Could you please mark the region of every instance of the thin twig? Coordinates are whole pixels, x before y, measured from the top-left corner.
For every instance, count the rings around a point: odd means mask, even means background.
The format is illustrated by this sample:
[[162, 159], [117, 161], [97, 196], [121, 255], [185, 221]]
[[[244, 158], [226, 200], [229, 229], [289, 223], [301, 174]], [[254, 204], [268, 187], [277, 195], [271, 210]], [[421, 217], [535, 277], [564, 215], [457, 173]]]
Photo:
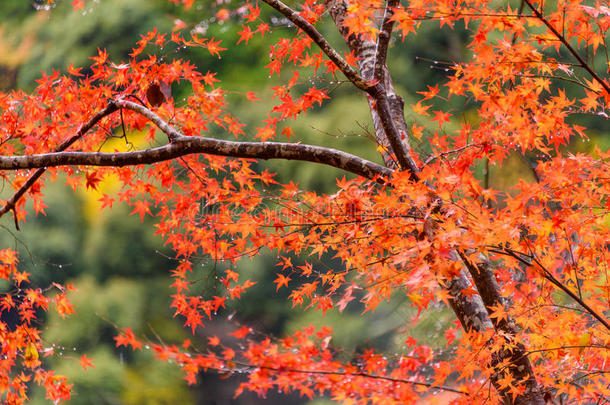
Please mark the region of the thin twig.
[[461, 147], [451, 150], [443, 152], [437, 155], [430, 156], [424, 163], [423, 166], [427, 166], [435, 160], [442, 157], [446, 156], [446, 155], [458, 153], [468, 148], [475, 146], [479, 146], [481, 144], [468, 144]]
[[267, 4], [279, 12], [287, 18], [310, 37], [320, 48], [327, 56], [356, 87], [367, 92], [371, 89], [371, 84], [363, 80], [361, 76], [344, 60], [317, 29], [294, 10], [279, 0], [262, 0]]
[[596, 81], [602, 86], [607, 93], [610, 93], [610, 86], [602, 79], [598, 75], [588, 64], [580, 55], [570, 44], [565, 37], [558, 32], [548, 20], [544, 18], [543, 14], [536, 8], [533, 5], [530, 0], [524, 0], [540, 21], [544, 23], [551, 32], [557, 37], [573, 56], [577, 59], [580, 64], [593, 78]]
[[575, 294], [552, 275], [537, 259], [534, 255], [530, 255], [507, 248], [503, 248], [493, 248], [488, 251], [500, 254], [510, 256], [529, 267], [534, 267], [534, 263], [540, 268], [542, 276], [568, 295], [582, 307], [592, 316], [596, 319], [610, 331], [610, 324], [606, 320]]
[[[426, 383], [391, 377], [384, 376], [362, 372], [347, 372], [337, 371], [315, 370], [308, 370], [285, 368], [280, 368], [237, 362], [232, 362], [235, 364], [243, 367], [264, 369], [269, 371], [321, 375], [333, 375], [355, 377], [360, 377], [387, 381], [397, 383], [402, 383], [422, 386], [434, 389], [452, 392], [467, 396], [471, 394], [467, 392], [449, 387], [438, 386], [432, 383]], [[231, 371], [226, 369], [220, 371]]]
[[[55, 150], [56, 152], [60, 152], [66, 149], [79, 139], [99, 122], [103, 118], [109, 115], [118, 109], [117, 105], [113, 101], [109, 101], [108, 105], [93, 116], [71, 137], [59, 145]], [[15, 215], [15, 221], [16, 227], [18, 230], [18, 219], [15, 210], [16, 204], [19, 200], [35, 183], [46, 171], [46, 166], [39, 166], [39, 168], [17, 191], [6, 203], [0, 210], [0, 218], [9, 211], [13, 211]]]

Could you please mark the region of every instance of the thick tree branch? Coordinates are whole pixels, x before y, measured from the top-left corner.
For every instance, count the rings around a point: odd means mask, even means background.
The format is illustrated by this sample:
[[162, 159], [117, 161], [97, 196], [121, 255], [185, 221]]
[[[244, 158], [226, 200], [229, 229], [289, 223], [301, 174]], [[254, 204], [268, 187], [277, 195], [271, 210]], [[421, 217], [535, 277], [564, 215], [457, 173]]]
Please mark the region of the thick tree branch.
[[[315, 162], [335, 167], [371, 179], [388, 177], [393, 173], [390, 169], [348, 153], [330, 148], [310, 145], [272, 142], [240, 142], [220, 140], [212, 138], [186, 137], [156, 114], [146, 107], [139, 104], [124, 100], [119, 100], [114, 102], [119, 108], [129, 109], [143, 115], [156, 125], [160, 130], [167, 134], [171, 144], [164, 147], [149, 150], [146, 159], [154, 159], [154, 154], [159, 153], [163, 156], [172, 156], [163, 160], [167, 160], [193, 153], [203, 153], [233, 157], [264, 159], [282, 159]], [[122, 157], [119, 159], [133, 159], [133, 157]], [[178, 145], [174, 148], [169, 148], [173, 144]]]
[[[172, 143], [163, 147], [148, 150], [145, 159], [151, 159], [151, 161], [142, 163], [153, 163], [157, 161], [154, 156], [170, 156], [162, 160], [167, 160], [193, 153], [203, 153], [233, 157], [264, 159], [282, 159], [314, 162], [328, 165], [372, 179], [376, 178], [380, 181], [385, 182], [380, 178], [387, 178], [393, 173], [390, 169], [348, 153], [330, 148], [311, 145], [271, 142], [240, 142], [220, 140], [212, 138], [186, 137], [156, 114], [146, 107], [136, 103], [124, 100], [118, 100], [113, 103], [118, 107], [128, 109], [143, 115], [156, 125], [160, 130], [166, 133]], [[130, 160], [135, 158], [126, 156], [118, 158]], [[128, 152], [130, 153], [143, 153], [142, 152]], [[170, 145], [177, 145], [175, 148]]]
[[[251, 142], [235, 142], [206, 138], [186, 137], [145, 106], [125, 100], [111, 100], [106, 107], [98, 112], [71, 137], [59, 145], [53, 153], [21, 156], [0, 156], [0, 170], [38, 169], [0, 209], [0, 217], [14, 209], [17, 203], [45, 172], [47, 168], [68, 165], [117, 166], [147, 164], [164, 161], [191, 154], [202, 153], [234, 157], [265, 159], [281, 159], [307, 161], [329, 165], [382, 183], [392, 174], [392, 170], [377, 164], [347, 153], [333, 149], [309, 145], [268, 142], [261, 143]], [[63, 152], [95, 126], [103, 118], [120, 109], [129, 109], [146, 117], [168, 136], [170, 144], [157, 148], [133, 152], [117, 153]], [[15, 223], [18, 230], [17, 217]]]
[[[278, 0], [262, 0], [281, 13], [307, 34], [340, 69], [344, 74], [355, 86], [369, 94], [375, 101], [376, 110], [379, 115], [381, 125], [386, 135], [389, 145], [381, 143], [385, 146], [390, 146], [396, 157], [401, 168], [409, 171], [414, 180], [419, 179], [417, 174], [419, 170], [413, 159], [409, 156], [405, 144], [406, 130], [402, 131], [396, 127], [387, 90], [388, 86], [384, 83], [370, 84], [370, 80], [376, 78], [372, 75], [367, 75], [362, 71], [363, 76], [358, 75], [315, 28], [294, 10]], [[383, 23], [383, 32], [386, 36], [380, 38], [382, 51], [378, 61], [384, 64], [379, 68], [385, 73], [385, 57], [393, 23], [389, 21], [389, 17]], [[398, 4], [397, 0], [390, 0], [387, 7]], [[339, 19], [343, 20], [344, 14]], [[399, 112], [402, 114], [402, 107]], [[372, 57], [376, 60], [375, 55]]]
[[302, 144], [267, 142], [240, 142], [221, 140], [210, 138], [181, 136], [169, 144], [160, 147], [132, 152], [110, 153], [88, 152], [64, 152], [19, 156], [0, 156], [0, 170], [12, 170], [53, 167], [71, 165], [104, 166], [119, 166], [149, 164], [170, 160], [187, 155], [200, 153], [241, 158], [270, 159], [282, 159], [314, 162], [331, 166], [371, 179], [375, 179], [381, 182], [393, 173], [390, 169], [350, 154], [334, 149]]
[[379, 115], [380, 121], [392, 149], [395, 154], [401, 168], [410, 172], [410, 177], [416, 182], [419, 178], [418, 174], [419, 170], [414, 160], [408, 154], [403, 137], [407, 136], [406, 131], [400, 131], [395, 124], [389, 99], [387, 94], [382, 85], [378, 84], [374, 87], [380, 87], [375, 97], [376, 105], [376, 110]]
[[[494, 367], [506, 360], [510, 361], [506, 367], [516, 381], [523, 382], [526, 388], [525, 393], [515, 396], [514, 404], [545, 404], [534, 374], [529, 358], [525, 355], [526, 350], [522, 343], [515, 341], [511, 349], [507, 349], [500, 351], [492, 363]], [[462, 251], [457, 252], [470, 273], [487, 311], [491, 315], [495, 308], [506, 306], [504, 300], [500, 294], [500, 289], [497, 283], [491, 262], [484, 255], [480, 256], [481, 261], [477, 263], [471, 262]], [[495, 329], [504, 333], [505, 338], [512, 340], [517, 336], [518, 331], [511, 317], [502, 318], [490, 317]], [[497, 371], [490, 378], [504, 398], [511, 398], [512, 394], [508, 388], [503, 388], [497, 383], [500, 376]]]
[[[111, 100], [106, 107], [92, 117], [71, 137], [60, 144], [53, 153], [22, 156], [0, 156], [0, 170], [37, 169], [4, 205], [0, 210], [0, 217], [15, 208], [17, 203], [45, 172], [47, 168], [68, 165], [118, 166], [144, 164], [157, 162], [195, 153], [206, 153], [237, 157], [268, 159], [283, 159], [315, 162], [329, 165], [384, 183], [383, 179], [391, 175], [392, 170], [353, 155], [333, 149], [308, 145], [275, 143], [245, 143], [224, 141], [207, 138], [194, 138], [186, 137], [145, 106], [125, 100]], [[129, 109], [146, 117], [167, 135], [171, 143], [163, 147], [133, 152], [111, 154], [79, 152], [63, 152], [90, 130], [103, 118], [120, 109]], [[15, 215], [15, 226], [19, 229], [17, 219]]]
[[[402, 99], [395, 94], [391, 77], [385, 64], [385, 56], [392, 26], [386, 10], [382, 25], [382, 33], [375, 44], [350, 34], [342, 23], [347, 11], [344, 0], [326, 0], [329, 12], [348, 45], [360, 59], [358, 63], [364, 80], [377, 80], [369, 101], [376, 131], [377, 141], [394, 152], [401, 168], [410, 172], [413, 179], [417, 180], [419, 170], [408, 153], [410, 149], [404, 116]], [[491, 266], [481, 266], [464, 260], [464, 265], [470, 273], [479, 293], [478, 297], [470, 298], [462, 292], [471, 285], [463, 274], [441, 283], [441, 287], [452, 293], [449, 303], [465, 330], [470, 331], [481, 331], [494, 326], [510, 338], [516, 335], [515, 329], [508, 324], [493, 324], [489, 316], [490, 306], [498, 305], [499, 289]], [[535, 379], [531, 365], [527, 356], [522, 356], [526, 349], [521, 345], [516, 346], [514, 352], [506, 351], [498, 354], [493, 364], [507, 361], [516, 380], [525, 381], [527, 391], [515, 398], [497, 382], [500, 377], [496, 374], [491, 377], [493, 384], [506, 402], [535, 404], [539, 405], [544, 403], [539, 387]], [[425, 236], [431, 241], [435, 239], [436, 230], [432, 226]], [[387, 7], [391, 7], [394, 1], [388, 0]], [[389, 160], [384, 156], [387, 166]]]
[[[408, 142], [406, 124], [405, 124], [402, 98], [395, 93], [391, 77], [387, 71], [387, 67], [384, 63], [378, 67], [382, 69], [384, 81], [378, 81], [366, 91], [369, 96], [369, 104], [375, 129], [376, 141], [394, 154], [400, 168], [404, 170], [409, 170], [412, 178], [417, 179], [419, 170], [413, 159], [409, 155], [410, 146]], [[377, 62], [385, 61], [385, 55], [378, 60], [378, 44], [355, 35], [350, 35], [348, 30], [343, 23], [347, 12], [346, 3], [342, 0], [326, 0], [327, 9], [349, 48], [359, 58], [358, 63], [363, 79], [370, 82], [376, 79], [375, 73]], [[382, 43], [381, 47], [384, 55], [387, 51], [387, 44], [383, 45], [383, 41], [389, 40], [391, 25], [388, 20], [384, 25], [388, 35], [387, 39], [379, 39]], [[389, 153], [382, 153], [386, 166], [393, 168], [397, 166]]]
[[441, 283], [443, 288], [450, 292], [451, 296], [448, 301], [452, 309], [465, 331], [470, 332], [474, 331], [478, 332], [493, 328], [490, 318], [482, 301], [480, 295], [467, 295], [463, 292], [472, 288], [471, 284], [463, 271], [460, 275]]

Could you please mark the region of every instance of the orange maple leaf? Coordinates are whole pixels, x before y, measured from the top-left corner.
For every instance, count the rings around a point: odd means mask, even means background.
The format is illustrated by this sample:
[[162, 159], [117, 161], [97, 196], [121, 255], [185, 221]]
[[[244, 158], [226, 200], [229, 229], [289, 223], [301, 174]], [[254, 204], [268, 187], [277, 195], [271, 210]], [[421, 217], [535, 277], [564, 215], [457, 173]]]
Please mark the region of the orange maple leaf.
[[79, 363], [84, 370], [87, 370], [88, 367], [95, 368], [95, 364], [94, 366], [90, 358], [87, 358], [85, 354], [83, 354], [80, 358]]

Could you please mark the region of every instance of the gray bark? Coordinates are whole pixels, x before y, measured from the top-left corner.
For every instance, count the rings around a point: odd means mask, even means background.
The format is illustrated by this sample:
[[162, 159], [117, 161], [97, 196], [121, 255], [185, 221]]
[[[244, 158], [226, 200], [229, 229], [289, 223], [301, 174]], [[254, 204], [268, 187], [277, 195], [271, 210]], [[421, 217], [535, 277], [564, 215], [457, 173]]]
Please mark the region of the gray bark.
[[240, 142], [228, 141], [210, 138], [181, 136], [170, 143], [161, 147], [131, 152], [108, 153], [69, 151], [19, 156], [0, 156], [0, 170], [12, 170], [53, 167], [70, 165], [103, 166], [110, 166], [117, 167], [131, 165], [150, 164], [174, 159], [183, 156], [193, 154], [206, 154], [242, 158], [298, 160], [319, 163], [338, 168], [371, 179], [377, 179], [382, 182], [392, 171], [385, 167], [339, 150], [303, 144], [268, 142]]
[[[385, 62], [385, 58], [391, 27], [387, 20], [387, 7], [383, 16], [381, 35], [376, 43], [350, 35], [342, 23], [346, 15], [347, 7], [343, 0], [326, 0], [327, 8], [350, 50], [359, 58], [358, 62], [362, 78], [367, 81], [374, 80], [379, 81], [388, 104], [390, 115], [397, 133], [392, 133], [383, 122], [383, 107], [378, 96], [369, 98], [369, 104], [374, 125], [377, 142], [388, 150], [382, 154], [386, 166], [399, 169], [410, 170], [416, 175], [417, 167], [409, 162], [393, 161], [391, 151], [397, 156], [409, 153], [410, 149], [404, 117], [404, 101], [395, 92], [391, 77]], [[503, 304], [491, 265], [488, 261], [483, 265], [471, 263], [463, 259], [465, 266], [473, 280], [479, 295], [470, 298], [461, 292], [471, 285], [464, 273], [443, 283], [441, 287], [449, 290], [451, 294], [450, 305], [465, 330], [481, 331], [493, 327], [505, 336], [514, 338], [518, 332], [511, 320], [497, 320], [489, 317], [490, 307]], [[510, 363], [507, 369], [513, 376], [515, 381], [525, 381], [526, 387], [525, 393], [514, 398], [509, 391], [500, 387], [497, 382], [500, 376], [496, 373], [492, 378], [492, 382], [506, 403], [541, 405], [545, 403], [535, 377], [525, 349], [520, 343], [511, 349], [498, 353], [490, 366], [492, 367], [506, 360]], [[427, 229], [424, 236], [430, 240], [434, 239], [436, 231], [433, 226]], [[398, 133], [400, 143], [394, 139]], [[388, 0], [388, 6], [395, 3]]]

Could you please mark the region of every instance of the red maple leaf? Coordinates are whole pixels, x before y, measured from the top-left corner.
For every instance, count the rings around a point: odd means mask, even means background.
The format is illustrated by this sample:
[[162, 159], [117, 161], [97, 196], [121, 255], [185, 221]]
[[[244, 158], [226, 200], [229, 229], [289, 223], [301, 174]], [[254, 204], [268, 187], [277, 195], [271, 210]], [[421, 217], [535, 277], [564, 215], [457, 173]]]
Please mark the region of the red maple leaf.
[[251, 331], [250, 327], [244, 326], [232, 333], [230, 334], [233, 336], [239, 339], [241, 339], [248, 335]]
[[117, 347], [124, 346], [132, 346], [133, 350], [142, 348], [142, 343], [136, 339], [136, 337], [131, 328], [125, 328], [122, 333], [115, 337], [114, 338]]
[[90, 361], [93, 359], [87, 358], [85, 354], [83, 354], [80, 358], [79, 363], [84, 370], [87, 370], [88, 367], [95, 368], [95, 365]]
[[142, 200], [136, 200], [133, 204], [134, 208], [131, 212], [130, 214], [138, 213], [141, 219], [141, 222], [143, 222], [143, 219], [146, 214], [152, 215], [150, 209], [150, 202]]
[[438, 111], [434, 111], [434, 118], [432, 118], [432, 121], [437, 121], [439, 125], [439, 129], [441, 127], [443, 123], [451, 121], [448, 118], [452, 115], [451, 114], [447, 112]]
[[289, 277], [287, 277], [281, 274], [282, 273], [277, 273], [277, 277], [278, 276], [273, 282], [277, 284], [276, 288], [276, 291], [278, 291], [280, 287], [285, 286], [287, 287], [288, 286], [288, 282], [292, 279]]
[[103, 179], [102, 175], [96, 171], [94, 171], [86, 174], [86, 186], [88, 190], [90, 188], [96, 190], [98, 186], [98, 185]]
[[247, 44], [250, 38], [252, 38], [253, 34], [249, 26], [242, 26], [242, 30], [238, 32], [239, 38], [238, 42], [237, 40], [237, 44], [238, 44], [243, 41]]

